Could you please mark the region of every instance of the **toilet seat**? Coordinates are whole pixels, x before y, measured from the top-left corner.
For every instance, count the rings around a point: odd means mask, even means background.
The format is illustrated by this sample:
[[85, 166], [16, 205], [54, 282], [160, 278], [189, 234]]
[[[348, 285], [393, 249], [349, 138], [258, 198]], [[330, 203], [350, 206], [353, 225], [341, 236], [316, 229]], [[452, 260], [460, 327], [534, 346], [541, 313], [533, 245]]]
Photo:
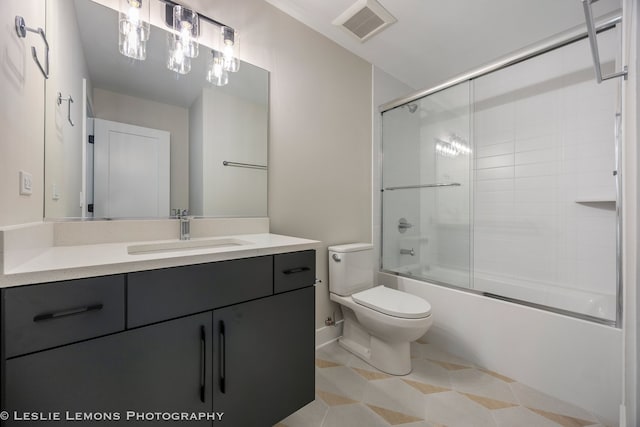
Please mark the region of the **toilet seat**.
[[431, 307], [429, 303], [422, 298], [400, 291], [382, 286], [378, 286], [356, 293], [352, 294], [352, 298], [356, 303], [382, 313], [392, 316], [401, 318], [414, 319], [428, 317], [431, 313]]

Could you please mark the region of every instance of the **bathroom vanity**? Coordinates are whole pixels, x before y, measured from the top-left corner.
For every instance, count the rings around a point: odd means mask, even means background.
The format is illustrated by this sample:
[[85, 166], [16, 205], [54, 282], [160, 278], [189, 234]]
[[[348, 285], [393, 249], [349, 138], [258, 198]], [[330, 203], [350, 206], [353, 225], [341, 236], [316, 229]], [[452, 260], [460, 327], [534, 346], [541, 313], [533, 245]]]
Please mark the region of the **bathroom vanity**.
[[[12, 415], [3, 425], [26, 425], [14, 417], [38, 413], [27, 425], [85, 425], [75, 417], [116, 417], [115, 425], [161, 425], [163, 418], [151, 423], [139, 417], [172, 417], [176, 425], [268, 426], [274, 424], [314, 399], [314, 367], [315, 251], [307, 244], [262, 248], [268, 255], [248, 256], [262, 251], [258, 248], [237, 250], [235, 257], [223, 249], [195, 249], [199, 256], [231, 259], [191, 264], [194, 258], [182, 253], [176, 258], [187, 264], [164, 268], [132, 269], [132, 265], [119, 267], [128, 271], [113, 274], [2, 288], [2, 408]], [[204, 417], [199, 421], [175, 421], [182, 414]], [[153, 262], [154, 255], [146, 254], [147, 262]], [[59, 417], [62, 421], [48, 421], [50, 416]], [[175, 255], [166, 260], [176, 263]]]

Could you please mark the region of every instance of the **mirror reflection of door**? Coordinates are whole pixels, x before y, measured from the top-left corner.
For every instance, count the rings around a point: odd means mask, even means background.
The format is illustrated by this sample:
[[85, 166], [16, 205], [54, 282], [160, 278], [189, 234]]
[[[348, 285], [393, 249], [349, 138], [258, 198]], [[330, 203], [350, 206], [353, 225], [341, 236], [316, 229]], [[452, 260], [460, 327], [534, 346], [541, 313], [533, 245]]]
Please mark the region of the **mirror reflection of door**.
[[94, 213], [95, 217], [114, 218], [131, 218], [169, 216], [170, 176], [170, 132], [99, 119], [94, 119]]

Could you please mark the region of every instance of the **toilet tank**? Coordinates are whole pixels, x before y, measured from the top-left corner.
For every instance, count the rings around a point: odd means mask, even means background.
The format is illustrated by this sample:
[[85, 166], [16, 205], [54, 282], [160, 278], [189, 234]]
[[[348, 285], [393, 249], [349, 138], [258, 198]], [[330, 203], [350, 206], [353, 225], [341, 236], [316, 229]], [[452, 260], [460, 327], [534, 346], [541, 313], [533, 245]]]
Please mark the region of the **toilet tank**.
[[329, 247], [329, 291], [342, 296], [348, 296], [356, 292], [373, 287], [374, 272], [373, 245], [368, 243], [354, 243]]

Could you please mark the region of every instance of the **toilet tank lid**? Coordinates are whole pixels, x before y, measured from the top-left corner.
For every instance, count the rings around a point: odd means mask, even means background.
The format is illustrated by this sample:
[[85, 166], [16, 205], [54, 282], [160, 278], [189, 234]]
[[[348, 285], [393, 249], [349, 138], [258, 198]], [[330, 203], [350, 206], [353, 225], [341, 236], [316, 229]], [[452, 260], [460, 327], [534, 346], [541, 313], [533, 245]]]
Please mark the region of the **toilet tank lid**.
[[337, 245], [328, 247], [328, 250], [334, 252], [341, 253], [354, 252], [373, 249], [373, 245], [370, 243], [353, 243], [349, 244]]

